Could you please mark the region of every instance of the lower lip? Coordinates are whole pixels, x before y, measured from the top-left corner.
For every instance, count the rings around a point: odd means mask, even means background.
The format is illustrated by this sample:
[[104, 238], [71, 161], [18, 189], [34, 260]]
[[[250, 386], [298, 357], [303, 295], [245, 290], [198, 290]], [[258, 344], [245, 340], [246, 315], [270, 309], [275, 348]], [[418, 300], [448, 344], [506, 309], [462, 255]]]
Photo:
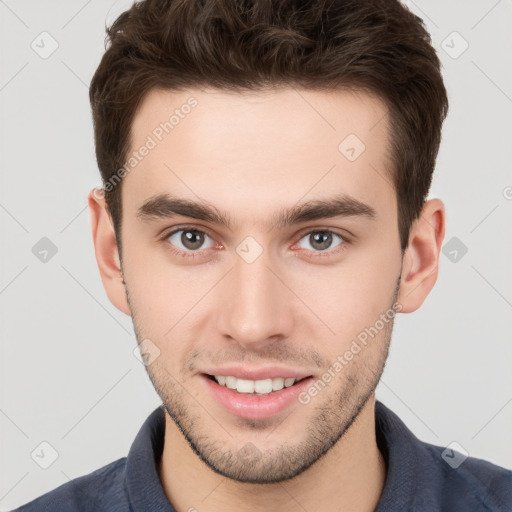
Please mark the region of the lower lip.
[[298, 403], [298, 394], [311, 383], [312, 377], [308, 377], [293, 385], [287, 388], [264, 395], [258, 395], [246, 393], [240, 393], [219, 384], [205, 375], [201, 376], [207, 387], [214, 397], [226, 411], [238, 417], [256, 420], [270, 418], [284, 411], [294, 403]]

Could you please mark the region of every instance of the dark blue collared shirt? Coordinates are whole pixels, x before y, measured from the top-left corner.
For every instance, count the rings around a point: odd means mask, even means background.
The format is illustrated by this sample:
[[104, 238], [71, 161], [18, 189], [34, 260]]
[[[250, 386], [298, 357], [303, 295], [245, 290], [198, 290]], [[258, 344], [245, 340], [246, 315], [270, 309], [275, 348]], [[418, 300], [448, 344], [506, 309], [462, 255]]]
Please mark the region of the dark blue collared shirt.
[[[387, 465], [386, 481], [376, 512], [432, 512], [436, 511], [457, 512], [512, 512], [512, 471], [476, 458], [465, 458], [458, 452], [420, 441], [405, 425], [398, 416], [377, 400], [375, 410], [377, 443]], [[45, 494], [16, 510], [22, 512], [175, 512], [165, 494], [158, 475], [158, 464], [162, 454], [165, 428], [164, 407], [160, 406], [151, 413], [141, 428], [134, 441], [127, 456], [111, 463], [87, 475], [74, 479]]]

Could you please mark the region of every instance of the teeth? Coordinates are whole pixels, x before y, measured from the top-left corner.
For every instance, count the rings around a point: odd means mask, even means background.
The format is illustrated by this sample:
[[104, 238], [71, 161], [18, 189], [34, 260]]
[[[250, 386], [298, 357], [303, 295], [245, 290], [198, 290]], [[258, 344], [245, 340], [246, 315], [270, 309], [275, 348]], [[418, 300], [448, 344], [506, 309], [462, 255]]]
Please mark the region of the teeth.
[[293, 385], [296, 379], [292, 378], [288, 378], [284, 380], [284, 387], [289, 387]]
[[272, 379], [272, 389], [275, 391], [283, 389], [284, 385], [284, 379], [282, 378], [276, 378]]
[[266, 380], [262, 380], [254, 381], [254, 390], [256, 393], [265, 394], [272, 392], [273, 388], [273, 386], [272, 379], [264, 379]]
[[242, 379], [237, 379], [236, 390], [240, 393], [253, 393], [254, 391], [255, 385], [255, 381]]
[[[225, 383], [226, 387], [230, 388], [231, 389], [236, 389], [237, 387], [237, 379], [234, 377], [225, 377], [226, 382]], [[219, 383], [220, 384], [219, 380], [217, 378], [217, 380]]]
[[278, 391], [286, 387], [292, 386], [296, 381], [302, 379], [290, 378], [278, 378], [258, 380], [239, 379], [233, 376], [227, 376], [215, 375], [214, 377], [218, 384], [234, 390], [240, 393], [254, 394], [268, 394], [274, 391]]

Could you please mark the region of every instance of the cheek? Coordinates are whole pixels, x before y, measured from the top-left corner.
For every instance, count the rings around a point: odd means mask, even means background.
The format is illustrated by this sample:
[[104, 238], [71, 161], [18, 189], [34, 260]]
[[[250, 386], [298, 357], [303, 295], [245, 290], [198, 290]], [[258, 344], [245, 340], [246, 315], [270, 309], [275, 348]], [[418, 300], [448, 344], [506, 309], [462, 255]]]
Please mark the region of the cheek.
[[[389, 308], [399, 271], [399, 256], [393, 254], [389, 247], [384, 247], [381, 240], [354, 249], [334, 265], [292, 263], [279, 267], [279, 274], [298, 298], [285, 307], [285, 313], [291, 315], [295, 339], [319, 337], [319, 318], [330, 330], [322, 330], [325, 351], [339, 351], [362, 331], [375, 323], [379, 316]], [[179, 338], [183, 351], [190, 340], [197, 339], [198, 331], [214, 327], [212, 323], [208, 323], [223, 302], [222, 287], [214, 288], [229, 267], [220, 264], [178, 265], [163, 247], [144, 247], [140, 244], [127, 242], [124, 265], [125, 276], [136, 321], [141, 335], [152, 338], [161, 345], [161, 350], [176, 349], [171, 340]], [[284, 303], [290, 296], [290, 290], [284, 286], [282, 292]], [[336, 333], [330, 337], [329, 331]]]
[[138, 324], [141, 334], [163, 343], [175, 337], [180, 330], [191, 328], [197, 322], [199, 313], [201, 308], [197, 307], [218, 279], [218, 274], [213, 267], [201, 266], [180, 266], [172, 263], [170, 258], [163, 249], [143, 250], [139, 247], [127, 247], [123, 268], [128, 289], [134, 320]]
[[390, 308], [399, 272], [399, 260], [390, 253], [365, 250], [351, 255], [335, 266], [311, 266], [307, 273], [307, 278], [289, 275], [289, 279], [296, 284], [291, 286], [311, 309], [335, 334], [338, 341], [342, 343], [349, 342], [367, 327], [372, 325]]

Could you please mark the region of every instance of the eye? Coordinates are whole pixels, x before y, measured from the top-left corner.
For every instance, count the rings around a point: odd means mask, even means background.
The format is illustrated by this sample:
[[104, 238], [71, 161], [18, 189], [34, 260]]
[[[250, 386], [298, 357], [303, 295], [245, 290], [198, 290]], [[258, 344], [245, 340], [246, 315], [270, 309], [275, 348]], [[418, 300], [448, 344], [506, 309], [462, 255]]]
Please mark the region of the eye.
[[[320, 230], [316, 231], [313, 231], [302, 237], [298, 244], [301, 248], [318, 252], [325, 251], [339, 246], [344, 241], [341, 236], [333, 232], [325, 230]], [[339, 242], [333, 245], [337, 238]]]
[[180, 229], [172, 232], [165, 238], [168, 240], [176, 247], [180, 250], [186, 252], [194, 252], [203, 249], [207, 249], [214, 246], [214, 241], [204, 232], [194, 229]]

